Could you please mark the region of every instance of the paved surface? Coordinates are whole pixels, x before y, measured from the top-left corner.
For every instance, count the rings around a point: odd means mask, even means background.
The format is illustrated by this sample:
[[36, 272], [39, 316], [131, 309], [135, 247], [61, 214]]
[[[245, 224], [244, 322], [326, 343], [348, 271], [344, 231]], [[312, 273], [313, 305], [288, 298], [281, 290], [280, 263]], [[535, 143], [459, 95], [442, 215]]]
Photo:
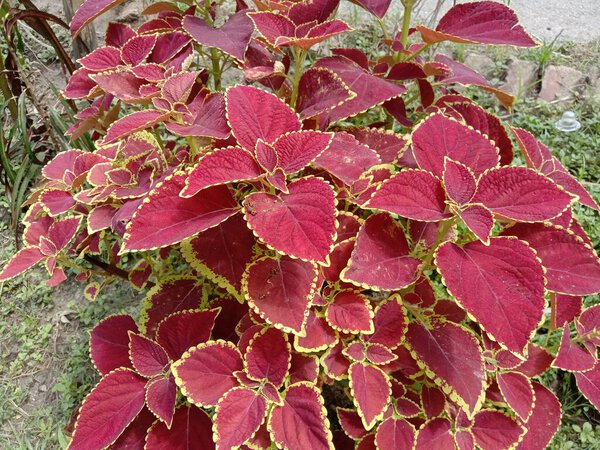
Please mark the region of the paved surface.
[[[539, 40], [550, 42], [560, 33], [558, 40], [582, 42], [600, 38], [600, 0], [511, 0], [510, 5], [518, 14], [524, 27]], [[420, 17], [429, 17], [436, 7], [438, 0], [422, 0], [420, 6]], [[440, 0], [443, 4], [441, 13], [438, 18], [456, 2], [452, 0]], [[466, 0], [457, 0], [456, 3], [464, 3]]]

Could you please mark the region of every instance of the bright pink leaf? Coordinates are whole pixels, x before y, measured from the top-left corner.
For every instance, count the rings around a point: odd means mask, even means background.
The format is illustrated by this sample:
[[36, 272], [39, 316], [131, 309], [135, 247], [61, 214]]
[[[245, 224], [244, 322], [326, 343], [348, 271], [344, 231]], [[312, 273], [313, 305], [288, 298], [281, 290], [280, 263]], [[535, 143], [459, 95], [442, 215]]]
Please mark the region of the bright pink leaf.
[[436, 252], [436, 263], [449, 291], [466, 311], [473, 315], [488, 333], [512, 351], [521, 353], [542, 318], [544, 306], [544, 274], [535, 254], [524, 242], [515, 239], [492, 238], [488, 247], [478, 241], [469, 243], [461, 247], [450, 242], [443, 244]]
[[346, 434], [354, 440], [358, 440], [365, 436], [367, 433], [362, 423], [362, 419], [356, 410], [338, 407], [336, 409], [340, 425]]
[[288, 185], [289, 193], [276, 195], [261, 193], [252, 193], [243, 201], [245, 217], [250, 227], [266, 244], [287, 255], [311, 261], [325, 262], [333, 244], [335, 236], [335, 205], [334, 192], [329, 184], [320, 178], [301, 178]]
[[120, 369], [105, 375], [84, 400], [76, 424], [69, 450], [100, 450], [112, 444], [141, 411], [144, 405], [145, 388], [146, 380], [130, 370]]
[[279, 258], [262, 258], [248, 266], [243, 282], [243, 290], [251, 307], [264, 319], [287, 332], [303, 335], [305, 323], [311, 299], [314, 294], [314, 286], [316, 282], [317, 272], [312, 264], [284, 256]]
[[56, 216], [65, 213], [75, 206], [76, 203], [73, 197], [69, 192], [58, 189], [49, 189], [43, 191], [38, 199], [48, 211], [51, 216]]
[[104, 138], [104, 143], [108, 144], [124, 138], [136, 132], [151, 128], [167, 119], [170, 115], [156, 110], [148, 109], [131, 113], [114, 122], [109, 128], [105, 137]]
[[70, 23], [70, 29], [72, 37], [76, 37], [84, 26], [106, 11], [116, 6], [125, 0], [86, 0], [77, 10]]
[[237, 212], [237, 205], [228, 188], [224, 186], [215, 186], [191, 198], [181, 198], [179, 194], [184, 186], [187, 176], [183, 173], [175, 173], [156, 186], [145, 199], [142, 205], [136, 212], [127, 227], [127, 231], [124, 237], [123, 251], [137, 251], [161, 248], [174, 244], [205, 230], [219, 224]]
[[94, 365], [99, 372], [104, 375], [115, 369], [122, 367], [128, 368], [133, 367], [129, 355], [129, 332], [138, 333], [138, 328], [135, 322], [131, 316], [123, 314], [110, 316], [99, 322], [92, 330], [90, 334], [90, 356]]
[[422, 221], [439, 221], [447, 218], [451, 215], [446, 213], [445, 192], [439, 179], [430, 173], [423, 170], [405, 170], [395, 175], [380, 186], [368, 202], [366, 207], [388, 211], [410, 219]]
[[337, 334], [322, 316], [316, 314], [312, 308], [308, 315], [305, 326], [306, 332], [306, 336], [295, 336], [295, 348], [299, 351], [308, 352], [319, 351], [334, 345], [338, 342]]
[[485, 385], [485, 371], [482, 350], [476, 338], [463, 327], [449, 323], [440, 323], [427, 328], [416, 322], [409, 323], [406, 339], [410, 348], [418, 357], [417, 362], [427, 368], [445, 388], [456, 394], [458, 403], [466, 413], [471, 414], [479, 408], [484, 399]]
[[578, 372], [587, 371], [593, 369], [596, 363], [595, 348], [594, 350], [594, 354], [590, 354], [586, 349], [579, 346], [571, 341], [570, 334], [570, 326], [564, 326], [563, 333], [560, 345], [556, 358], [553, 363], [553, 366], [567, 371]]
[[242, 358], [236, 346], [229, 341], [208, 341], [191, 349], [183, 355], [181, 359], [172, 365], [172, 371], [183, 394], [193, 403], [202, 406], [215, 406], [221, 397], [230, 389], [238, 385], [234, 372], [243, 370]]
[[238, 86], [229, 89], [226, 94], [226, 103], [227, 117], [234, 136], [240, 145], [249, 151], [253, 151], [259, 138], [270, 144], [284, 133], [300, 130], [301, 126], [299, 119], [293, 110], [274, 95], [257, 88], [249, 86]]
[[81, 66], [92, 71], [101, 71], [114, 69], [122, 64], [121, 53], [119, 49], [114, 47], [107, 46], [98, 48], [87, 55], [79, 59]]
[[217, 406], [215, 415], [214, 436], [218, 448], [227, 449], [235, 448], [243, 444], [254, 435], [264, 421], [267, 410], [267, 403], [265, 399], [254, 391], [250, 389], [241, 387], [232, 389], [226, 393]]
[[349, 263], [340, 276], [344, 280], [366, 288], [378, 290], [395, 290], [403, 288], [416, 281], [417, 270], [421, 263], [418, 259], [409, 256], [409, 247], [403, 230], [400, 224], [392, 219], [389, 214], [382, 213], [370, 216], [361, 227]]
[[397, 160], [404, 154], [408, 147], [408, 141], [402, 136], [391, 132], [387, 130], [383, 130], [374, 128], [352, 128], [346, 131], [355, 137], [359, 143], [367, 146], [375, 151], [380, 157], [381, 163], [386, 164], [391, 163]]
[[332, 446], [332, 438], [326, 419], [326, 412], [323, 399], [319, 391], [314, 385], [307, 383], [297, 383], [289, 387], [286, 393], [283, 405], [274, 407], [271, 413], [269, 421], [269, 428], [273, 440], [277, 445], [290, 450], [330, 450]]
[[350, 387], [354, 403], [361, 417], [363, 425], [366, 430], [371, 430], [377, 422], [382, 419], [391, 399], [391, 386], [388, 377], [380, 368], [362, 363], [353, 363], [349, 369]]
[[266, 380], [278, 387], [280, 387], [288, 373], [291, 357], [290, 348], [285, 334], [280, 330], [273, 328], [268, 328], [253, 338], [247, 350], [245, 356], [245, 366], [247, 374], [252, 378], [260, 381]]

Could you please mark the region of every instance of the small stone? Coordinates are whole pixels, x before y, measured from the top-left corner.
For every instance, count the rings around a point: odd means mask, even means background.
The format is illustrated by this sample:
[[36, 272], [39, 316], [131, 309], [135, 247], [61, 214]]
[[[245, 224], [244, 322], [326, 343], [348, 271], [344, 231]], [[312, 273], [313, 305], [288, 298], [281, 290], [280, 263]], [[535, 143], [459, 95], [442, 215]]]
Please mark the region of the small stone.
[[518, 97], [525, 95], [533, 88], [536, 82], [538, 69], [536, 64], [530, 61], [526, 61], [517, 59], [512, 59], [508, 64], [508, 69], [505, 83], [500, 88], [500, 89]]
[[585, 77], [581, 71], [565, 66], [554, 66], [552, 65], [547, 67], [542, 80], [542, 87], [539, 96], [540, 100], [551, 101], [559, 99], [568, 99], [574, 96], [574, 94], [582, 90], [585, 81]]
[[488, 78], [493, 72], [496, 66], [494, 60], [488, 56], [474, 53], [471, 53], [465, 58], [464, 63], [468, 66]]

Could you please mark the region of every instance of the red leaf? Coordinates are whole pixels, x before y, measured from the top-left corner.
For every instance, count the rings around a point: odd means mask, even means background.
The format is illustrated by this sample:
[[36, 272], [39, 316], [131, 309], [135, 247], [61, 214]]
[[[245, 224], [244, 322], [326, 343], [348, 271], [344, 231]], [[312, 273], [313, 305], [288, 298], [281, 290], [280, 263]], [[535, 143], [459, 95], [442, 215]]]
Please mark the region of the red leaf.
[[500, 450], [512, 447], [517, 443], [524, 430], [518, 423], [508, 416], [498, 411], [486, 410], [488, 411], [481, 411], [475, 415], [474, 421], [471, 430], [474, 436], [476, 445], [485, 449], [496, 450]]
[[597, 410], [600, 410], [600, 364], [598, 361], [593, 369], [585, 372], [576, 372], [575, 377], [579, 390], [590, 402]]
[[267, 143], [271, 143], [283, 134], [287, 132], [300, 130], [301, 124], [296, 114], [276, 96], [254, 87], [248, 86], [238, 86], [229, 89], [226, 94], [226, 105], [227, 117], [233, 134], [241, 146], [250, 151], [254, 151], [256, 143], [260, 138]]
[[24, 272], [46, 258], [37, 247], [25, 247], [14, 254], [7, 264], [5, 265], [0, 273], [0, 281], [4, 281], [12, 278]]
[[278, 258], [261, 258], [248, 266], [242, 282], [243, 290], [252, 309], [268, 322], [285, 331], [304, 336], [304, 326], [308, 313], [310, 302], [314, 294], [317, 272], [312, 264], [290, 258], [285, 256]]
[[560, 189], [551, 181], [534, 170], [523, 167], [502, 167], [485, 172], [479, 179], [477, 193], [473, 199], [473, 203], [481, 203], [494, 213], [501, 217], [517, 221], [530, 222], [539, 222], [548, 220], [561, 214], [570, 205], [572, 198], [569, 194]]
[[130, 340], [129, 347], [130, 357], [133, 365], [139, 374], [148, 378], [161, 374], [169, 362], [167, 354], [158, 344], [151, 340], [133, 332], [129, 333]]
[[132, 134], [152, 127], [168, 118], [170, 114], [166, 114], [160, 111], [150, 109], [134, 112], [123, 117], [114, 122], [108, 129], [103, 141], [106, 144], [111, 143], [124, 138]]
[[148, 429], [156, 420], [156, 416], [151, 413], [147, 408], [144, 408], [136, 418], [126, 429], [110, 448], [113, 450], [143, 450], [145, 443]]
[[235, 345], [227, 341], [210, 341], [195, 346], [184, 354], [181, 359], [172, 365], [172, 371], [183, 394], [193, 403], [202, 406], [215, 406], [221, 397], [230, 389], [238, 385], [234, 372], [243, 370], [243, 363], [239, 351]]
[[338, 418], [340, 425], [345, 433], [354, 440], [358, 440], [365, 436], [368, 430], [365, 430], [360, 416], [356, 410], [338, 407], [336, 409]]
[[387, 376], [380, 368], [362, 363], [356, 362], [350, 365], [349, 371], [350, 387], [354, 403], [361, 417], [363, 425], [366, 430], [371, 430], [378, 421], [382, 419], [391, 399], [391, 385]]
[[584, 372], [593, 369], [596, 363], [595, 348], [593, 355], [585, 349], [572, 342], [570, 336], [570, 327], [565, 325], [560, 346], [556, 358], [553, 363], [553, 366], [567, 371], [578, 372]]
[[533, 386], [536, 400], [533, 412], [526, 424], [524, 424], [527, 430], [521, 441], [517, 447], [517, 450], [534, 450], [546, 448], [559, 428], [561, 421], [561, 404], [555, 395], [545, 387], [537, 382], [533, 382]]
[[120, 369], [105, 375], [88, 395], [82, 405], [69, 448], [71, 450], [100, 450], [112, 444], [141, 411], [144, 405], [145, 386], [146, 380], [128, 369]]
[[535, 402], [534, 389], [532, 384], [529, 378], [521, 373], [513, 372], [498, 372], [496, 378], [500, 392], [507, 403], [520, 418], [524, 421], [528, 420], [533, 410]]
[[[391, 3], [391, 0], [355, 0], [358, 5], [359, 5], [380, 19], [383, 19]], [[383, 450], [383, 448], [378, 443], [378, 447]]]
[[384, 210], [410, 219], [422, 221], [439, 221], [452, 216], [444, 212], [446, 208], [445, 199], [445, 192], [439, 179], [432, 174], [423, 170], [413, 170], [409, 169], [398, 173], [380, 185], [366, 205], [369, 208]]
[[[136, 102], [143, 96], [141, 89], [146, 82], [125, 69], [118, 69], [115, 71], [106, 72], [88, 75], [96, 82], [98, 87], [106, 93], [112, 95], [126, 103]], [[152, 127], [154, 124], [150, 124], [146, 127]]]
[[192, 346], [203, 343], [209, 340], [219, 309], [210, 309], [212, 310], [193, 311], [195, 310], [180, 311], [173, 313], [160, 322], [157, 329], [156, 340], [167, 353], [171, 360], [177, 360]]
[[70, 25], [70, 29], [72, 37], [75, 38], [84, 26], [106, 11], [122, 3], [125, 0], [85, 0], [85, 2], [78, 8], [71, 21]]
[[136, 66], [144, 62], [155, 46], [157, 38], [156, 35], [138, 35], [128, 40], [122, 47], [121, 51], [123, 62], [129, 65]]
[[513, 145], [502, 123], [499, 119], [465, 97], [448, 95], [440, 98], [436, 104], [445, 106], [448, 114], [457, 114], [457, 118], [462, 118], [469, 125], [494, 141], [500, 151], [500, 164], [504, 166], [509, 164], [513, 159]]
[[530, 343], [529, 342], [527, 350], [527, 360], [513, 369], [531, 378], [539, 376], [549, 369], [554, 358], [547, 350], [540, 346]]
[[263, 174], [263, 171], [250, 153], [239, 147], [226, 147], [228, 148], [219, 149], [202, 157], [190, 173], [189, 176], [185, 182], [185, 186], [180, 195], [186, 198], [192, 197], [204, 189], [212, 186], [234, 182], [250, 180], [254, 180]]
[[446, 450], [454, 448], [454, 440], [450, 432], [451, 428], [451, 424], [447, 419], [441, 418], [437, 418], [425, 423], [418, 431], [417, 436], [415, 450]]
[[489, 240], [491, 235], [494, 224], [494, 218], [492, 212], [484, 206], [475, 204], [476, 205], [470, 205], [461, 211], [458, 212], [458, 214], [465, 224], [475, 235], [479, 240], [485, 244], [489, 244]]
[[217, 48], [229, 55], [240, 61], [244, 61], [244, 56], [254, 30], [253, 24], [245, 12], [238, 12], [228, 18], [227, 22], [219, 28], [214, 28], [201, 19], [190, 15], [185, 15], [182, 22], [183, 27], [197, 42], [203, 46]]
[[555, 294], [555, 308], [552, 326], [555, 328], [561, 328], [567, 323], [571, 322], [582, 313], [583, 298], [579, 296], [572, 296], [561, 294]]
[[289, 383], [292, 384], [302, 381], [313, 383], [316, 383], [319, 373], [319, 364], [317, 356], [308, 356], [297, 353], [293, 353], [292, 356], [289, 373]]
[[121, 53], [118, 48], [108, 46], [106, 47], [101, 47], [94, 50], [87, 55], [79, 59], [81, 66], [92, 71], [101, 71], [114, 69], [122, 64]]
[[393, 349], [399, 346], [403, 339], [407, 328], [407, 318], [399, 296], [392, 296], [386, 301], [379, 303], [375, 311], [373, 320], [374, 328], [374, 333], [363, 337], [366, 343], [380, 344], [390, 349]]
[[416, 432], [413, 426], [405, 420], [392, 418], [386, 420], [378, 427], [376, 435], [376, 444], [378, 450], [383, 450], [413, 449], [416, 443]]
[[45, 209], [47, 209], [50, 216], [56, 216], [64, 213], [68, 211], [76, 205], [76, 203], [73, 197], [69, 192], [58, 189], [50, 189], [42, 191], [39, 200]]
[[440, 416], [444, 411], [446, 404], [446, 396], [439, 388], [423, 385], [420, 392], [422, 406], [427, 418], [430, 419]]
[[267, 403], [265, 399], [249, 388], [231, 388], [219, 402], [216, 408], [214, 430], [214, 438], [218, 448], [229, 449], [237, 447], [243, 444], [255, 434], [263, 422], [265, 418], [267, 410]]
[[309, 383], [297, 383], [290, 386], [286, 392], [283, 406], [275, 406], [271, 412], [269, 423], [269, 429], [273, 440], [278, 446], [291, 450], [329, 450], [333, 447], [332, 440], [323, 400], [318, 389]]
[[495, 167], [499, 161], [499, 155], [498, 150], [493, 143], [480, 133], [457, 121], [440, 113], [430, 115], [414, 129], [412, 136], [413, 146], [413, 153], [420, 169], [429, 171], [440, 178], [443, 174], [445, 156], [465, 165], [473, 171], [474, 175], [478, 176], [486, 170]]
[[440, 20], [435, 30], [422, 26], [417, 26], [417, 30], [421, 33], [424, 41], [430, 44], [447, 40], [452, 42], [465, 43], [495, 44], [512, 45], [522, 47], [532, 47], [538, 45], [518, 22], [518, 18], [514, 11], [503, 4], [492, 1], [482, 1], [473, 3], [454, 5]]
[[[194, 104], [190, 107], [190, 115], [186, 116], [187, 124], [182, 124], [171, 121], [164, 123], [168, 130], [180, 136], [188, 137], [192, 136], [199, 137], [210, 137], [218, 139], [226, 139], [230, 134], [230, 129], [227, 123], [225, 111], [225, 103], [223, 94], [219, 93], [213, 93], [203, 97], [201, 100], [194, 100]], [[203, 96], [198, 95], [197, 99]]]
[[421, 260], [409, 256], [408, 244], [401, 225], [392, 219], [389, 214], [383, 213], [370, 216], [361, 227], [348, 266], [341, 272], [340, 279], [372, 290], [397, 290], [405, 287], [416, 281], [417, 270], [421, 263]]
[[344, 333], [360, 333], [369, 334], [373, 332], [373, 312], [368, 299], [357, 292], [349, 291], [342, 291], [337, 293], [327, 307], [326, 318], [327, 322], [335, 329]]
[[600, 291], [600, 261], [590, 246], [583, 243], [580, 238], [562, 228], [544, 224], [518, 224], [504, 231], [504, 234], [515, 236], [527, 242], [536, 252], [546, 270], [547, 286], [548, 290], [570, 295], [591, 295]]
[[352, 128], [346, 131], [355, 137], [359, 143], [367, 146], [377, 152], [381, 159], [381, 163], [386, 164], [391, 163], [397, 160], [404, 154], [408, 147], [408, 143], [403, 136], [391, 132], [387, 130], [383, 130], [372, 128]]
[[338, 341], [338, 337], [336, 333], [322, 316], [316, 314], [314, 310], [310, 309], [308, 315], [305, 326], [306, 336], [295, 336], [294, 346], [298, 351], [307, 352], [321, 351], [336, 344]]
[[170, 430], [163, 422], [156, 421], [149, 430], [146, 442], [146, 447], [150, 450], [215, 450], [215, 444], [212, 438], [212, 421], [206, 412], [192, 405], [183, 404], [176, 410]]
[[558, 185], [563, 187], [568, 192], [579, 197], [579, 202], [593, 209], [600, 210], [600, 206], [596, 202], [576, 178], [574, 178], [560, 162], [557, 158], [553, 156], [547, 146], [540, 142], [530, 133], [524, 130], [517, 128], [512, 128], [519, 146], [526, 159], [528, 166], [538, 170], [551, 179]]
[[427, 328], [416, 322], [409, 323], [406, 337], [407, 343], [418, 364], [425, 367], [434, 374], [440, 385], [451, 392], [451, 397], [467, 414], [471, 415], [478, 410], [484, 400], [485, 386], [485, 371], [482, 350], [474, 336], [463, 327], [449, 323], [440, 323]]
[[133, 367], [129, 355], [129, 332], [138, 333], [138, 328], [135, 322], [131, 316], [123, 314], [110, 316], [99, 322], [93, 329], [90, 334], [90, 356], [93, 363], [97, 370], [104, 376], [115, 369], [122, 367], [128, 368]]
[[326, 351], [321, 361], [327, 375], [335, 379], [342, 379], [346, 377], [350, 364], [347, 358], [343, 355], [342, 351], [345, 347], [341, 341], [334, 346]]
[[301, 119], [312, 117], [328, 111], [338, 106], [355, 97], [357, 95], [332, 71], [325, 68], [310, 68], [303, 73], [299, 83], [298, 96], [296, 103], [296, 109], [299, 113]]
[[238, 296], [241, 291], [241, 283], [243, 274], [247, 266], [252, 260], [254, 248], [256, 241], [253, 234], [246, 225], [244, 218], [241, 214], [236, 214], [220, 224], [201, 233], [190, 241], [185, 241], [182, 245], [182, 253], [187, 262], [197, 271], [227, 290], [233, 295]]
[[365, 352], [365, 356], [367, 360], [373, 364], [378, 365], [385, 365], [397, 359], [397, 355], [396, 355], [390, 350], [382, 344], [373, 343], [368, 345]]
[[320, 121], [321, 124], [326, 124], [344, 119], [355, 115], [381, 104], [406, 92], [406, 88], [386, 80], [384, 80], [371, 74], [349, 59], [342, 56], [333, 56], [320, 59], [315, 63], [315, 67], [322, 67], [330, 70], [337, 74], [348, 87], [358, 95], [356, 97], [345, 102], [341, 105], [324, 114]]
[[522, 353], [530, 338], [542, 318], [544, 306], [544, 274], [534, 252], [524, 242], [514, 239], [492, 238], [488, 247], [478, 241], [469, 243], [461, 247], [448, 241], [436, 250], [436, 263], [448, 290], [466, 311], [473, 315], [486, 331], [507, 348], [514, 352]]
[[237, 204], [226, 186], [215, 186], [191, 198], [181, 198], [179, 195], [184, 185], [186, 177], [185, 173], [175, 173], [156, 186], [148, 195], [127, 226], [122, 252], [147, 250], [165, 247], [179, 242], [198, 233], [215, 226], [224, 221], [237, 212]]
[[147, 382], [146, 389], [146, 403], [149, 409], [163, 422], [169, 427], [172, 423], [177, 397], [177, 389], [174, 377], [171, 375], [167, 377], [161, 377]]
[[381, 162], [379, 155], [373, 150], [365, 145], [360, 144], [352, 135], [342, 132], [337, 132], [330, 146], [319, 156], [314, 160], [314, 165], [321, 167], [342, 181], [349, 186], [360, 177], [361, 174], [373, 166]]
[[466, 166], [451, 159], [446, 156], [444, 163], [443, 182], [447, 197], [459, 205], [463, 205], [469, 203], [475, 194], [477, 187], [477, 182], [471, 170]]
[[586, 309], [579, 317], [575, 323], [578, 334], [585, 339], [585, 343], [591, 344], [594, 346], [600, 346], [600, 305], [596, 304]]
[[243, 202], [245, 217], [251, 229], [268, 245], [278, 251], [290, 256], [312, 261], [325, 262], [330, 251], [335, 238], [335, 218], [336, 214], [334, 192], [330, 185], [321, 179], [311, 177], [298, 179], [288, 185], [289, 194], [273, 195], [259, 192], [250, 194]]
[[252, 12], [249, 15], [259, 33], [264, 37], [267, 42], [273, 46], [278, 46], [278, 39], [285, 37], [292, 39], [295, 35], [296, 26], [292, 20], [281, 14], [267, 11], [263, 12]]
[[202, 288], [198, 278], [190, 277], [172, 277], [164, 280], [148, 291], [140, 316], [145, 334], [150, 338], [154, 338], [159, 323], [166, 317], [177, 311], [190, 310], [199, 308], [202, 294]]
[[291, 359], [290, 347], [287, 341], [286, 336], [282, 331], [274, 328], [267, 328], [256, 336], [251, 341], [245, 355], [245, 366], [248, 376], [258, 381], [267, 380], [278, 388], [282, 385], [284, 380], [288, 373]]
[[332, 133], [325, 133], [309, 130], [287, 133], [278, 138], [273, 144], [274, 149], [277, 155], [278, 165], [287, 174], [292, 174], [304, 168], [328, 148], [330, 145], [334, 136]]

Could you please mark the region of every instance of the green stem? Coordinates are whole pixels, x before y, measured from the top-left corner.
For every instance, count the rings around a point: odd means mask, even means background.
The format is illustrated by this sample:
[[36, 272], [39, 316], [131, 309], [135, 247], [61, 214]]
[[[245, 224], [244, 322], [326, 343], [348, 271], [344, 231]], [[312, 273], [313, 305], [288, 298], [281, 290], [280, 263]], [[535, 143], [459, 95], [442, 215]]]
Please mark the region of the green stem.
[[427, 269], [430, 265], [433, 259], [434, 254], [438, 247], [443, 241], [446, 235], [451, 228], [455, 222], [455, 217], [444, 222], [440, 225], [436, 239], [436, 241], [434, 245], [423, 261], [423, 265], [422, 266], [423, 270]]
[[412, 10], [415, 2], [415, 0], [402, 0], [404, 8], [404, 12], [402, 26], [401, 38], [401, 42], [405, 50], [407, 48], [408, 40], [408, 35], [410, 27], [411, 21]]
[[414, 59], [430, 47], [431, 44], [424, 44], [421, 48], [414, 53], [408, 56], [405, 60], [405, 61], [409, 61]]
[[305, 60], [307, 52], [301, 49], [294, 53], [295, 59], [294, 77], [293, 84], [293, 88], [290, 101], [290, 107], [295, 108], [296, 103], [298, 94], [299, 86], [300, 79], [302, 74]]
[[377, 18], [377, 20], [382, 31], [384, 39], [389, 40], [390, 40], [390, 38], [385, 26], [383, 19]]

